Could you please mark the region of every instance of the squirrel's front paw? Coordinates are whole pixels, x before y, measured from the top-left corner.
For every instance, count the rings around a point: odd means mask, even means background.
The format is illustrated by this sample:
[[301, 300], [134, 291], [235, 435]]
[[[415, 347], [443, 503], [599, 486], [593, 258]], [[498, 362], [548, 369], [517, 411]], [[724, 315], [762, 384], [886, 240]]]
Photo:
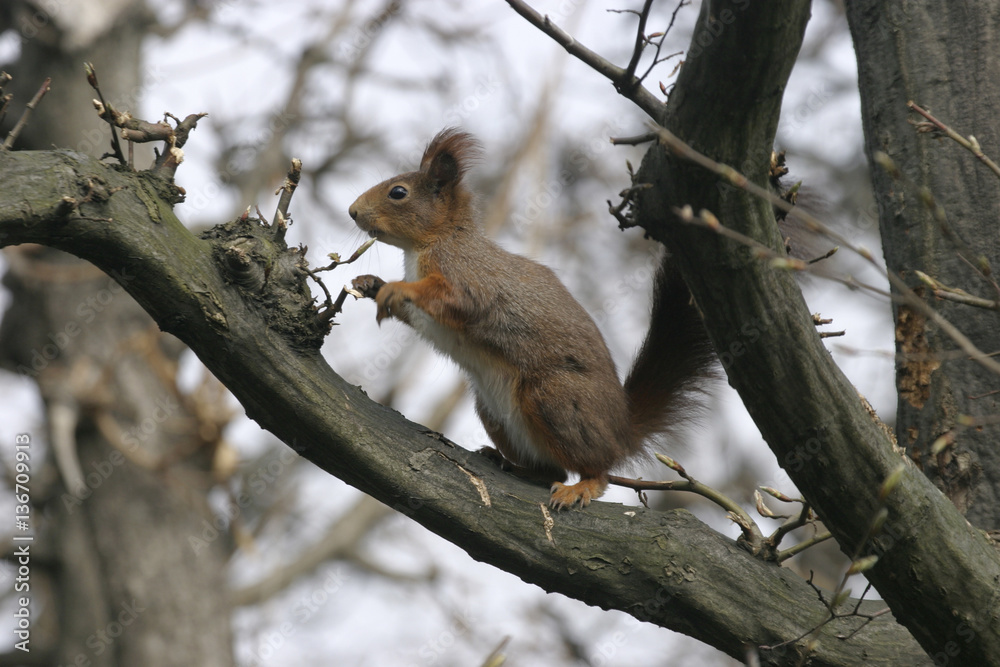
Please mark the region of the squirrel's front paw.
[[383, 285], [385, 285], [385, 281], [378, 277], [373, 275], [363, 275], [357, 277], [352, 280], [352, 287], [364, 296], [375, 300]]
[[400, 319], [400, 311], [404, 302], [408, 300], [403, 290], [397, 282], [383, 284], [379, 289], [375, 299], [378, 307], [376, 319], [379, 324], [384, 319], [390, 317], [396, 317]]

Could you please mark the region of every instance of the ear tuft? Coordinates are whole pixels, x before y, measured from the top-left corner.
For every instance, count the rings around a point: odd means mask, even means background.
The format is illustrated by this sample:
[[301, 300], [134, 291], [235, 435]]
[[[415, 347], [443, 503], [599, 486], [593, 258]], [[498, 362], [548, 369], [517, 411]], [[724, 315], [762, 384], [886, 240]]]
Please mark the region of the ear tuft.
[[458, 183], [474, 161], [481, 157], [482, 147], [478, 140], [472, 135], [457, 128], [445, 128], [435, 136], [427, 147], [421, 160], [420, 171], [428, 174], [439, 189]]

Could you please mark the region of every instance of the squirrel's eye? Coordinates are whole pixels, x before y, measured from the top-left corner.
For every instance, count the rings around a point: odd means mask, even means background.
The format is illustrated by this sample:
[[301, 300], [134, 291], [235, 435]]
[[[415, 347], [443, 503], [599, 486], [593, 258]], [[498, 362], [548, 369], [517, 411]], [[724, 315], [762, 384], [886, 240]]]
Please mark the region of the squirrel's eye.
[[406, 188], [402, 186], [394, 186], [390, 191], [388, 196], [392, 199], [397, 200], [402, 199], [407, 196], [408, 192]]

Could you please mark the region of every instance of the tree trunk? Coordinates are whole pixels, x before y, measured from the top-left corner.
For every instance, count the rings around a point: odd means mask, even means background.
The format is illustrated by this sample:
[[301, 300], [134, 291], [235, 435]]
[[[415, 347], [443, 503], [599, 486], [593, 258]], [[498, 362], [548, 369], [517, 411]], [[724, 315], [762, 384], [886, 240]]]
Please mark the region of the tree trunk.
[[[995, 231], [1000, 202], [1000, 180], [983, 163], [953, 140], [917, 132], [913, 123], [925, 119], [906, 108], [911, 100], [965, 136], [974, 135], [988, 155], [1000, 156], [1000, 131], [994, 113], [1000, 102], [1000, 61], [993, 46], [1000, 40], [1000, 6], [996, 3], [938, 3], [853, 0], [847, 3], [847, 14], [858, 57], [865, 139], [879, 211], [883, 249], [888, 269], [900, 276], [981, 350], [993, 354], [1000, 348], [1000, 312], [936, 299], [914, 273], [919, 270], [944, 284], [993, 300], [1000, 299], [994, 276], [989, 280], [973, 267], [982, 256], [994, 267], [1000, 266], [1000, 239]], [[972, 524], [987, 530], [1000, 530], [1000, 423], [993, 419], [1000, 411], [997, 377], [960, 352], [952, 340], [911, 306], [893, 303], [897, 348], [897, 385], [899, 392], [896, 431], [899, 443]], [[876, 152], [886, 153], [906, 176], [901, 183], [871, 159]], [[935, 212], [921, 201], [920, 190], [925, 188], [947, 214], [947, 227], [935, 219]], [[931, 450], [936, 440], [945, 437], [954, 441], [938, 453]], [[960, 423], [967, 414], [975, 420], [971, 426]]]

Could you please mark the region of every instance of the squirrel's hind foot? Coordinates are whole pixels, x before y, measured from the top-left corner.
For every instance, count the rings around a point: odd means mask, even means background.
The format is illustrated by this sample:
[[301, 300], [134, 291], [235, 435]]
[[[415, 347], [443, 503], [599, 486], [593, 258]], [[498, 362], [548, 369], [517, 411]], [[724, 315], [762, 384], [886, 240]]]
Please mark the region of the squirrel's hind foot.
[[606, 478], [584, 478], [575, 484], [567, 485], [557, 481], [552, 485], [549, 506], [556, 510], [569, 508], [578, 503], [581, 508], [586, 506], [593, 500], [601, 496], [607, 487], [608, 483]]

